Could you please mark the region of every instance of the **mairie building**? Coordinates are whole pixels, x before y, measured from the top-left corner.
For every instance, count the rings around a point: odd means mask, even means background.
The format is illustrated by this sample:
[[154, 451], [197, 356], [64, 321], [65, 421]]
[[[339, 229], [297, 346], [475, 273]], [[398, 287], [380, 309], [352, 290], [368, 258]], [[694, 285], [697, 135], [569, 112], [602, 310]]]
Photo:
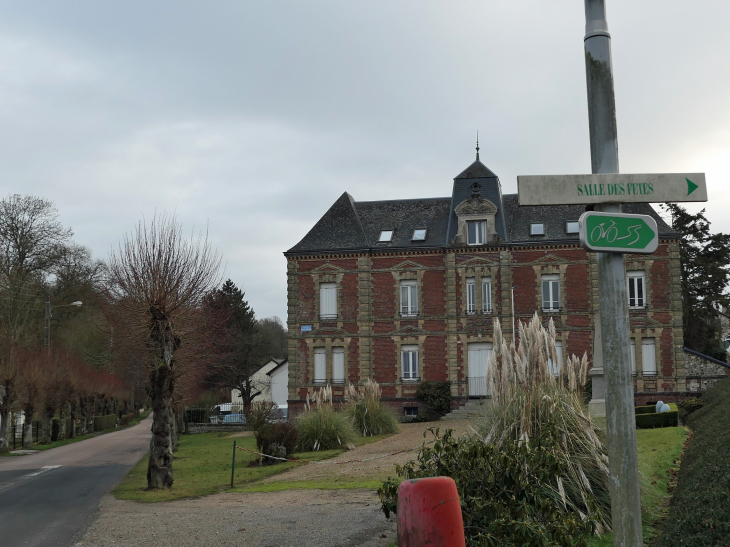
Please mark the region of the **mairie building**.
[[[336, 399], [341, 397], [347, 384], [361, 384], [370, 377], [381, 384], [384, 398], [399, 414], [410, 415], [426, 408], [414, 397], [420, 381], [450, 381], [455, 406], [487, 394], [486, 365], [492, 348], [494, 319], [499, 319], [505, 337], [510, 340], [517, 324], [529, 321], [536, 312], [546, 324], [552, 318], [556, 327], [559, 358], [587, 353], [590, 364], [594, 359], [594, 318], [598, 311], [596, 254], [586, 252], [579, 244], [578, 221], [586, 206], [519, 206], [517, 194], [503, 194], [499, 178], [480, 161], [477, 148], [477, 159], [454, 179], [451, 196], [382, 201], [358, 201], [344, 192], [300, 242], [287, 251], [289, 354], [289, 411], [291, 416], [302, 410], [307, 393], [329, 383]], [[633, 378], [636, 403], [675, 400], [686, 392], [682, 326], [678, 234], [669, 227], [649, 204], [626, 204], [623, 212], [651, 215], [658, 224], [660, 244], [653, 255], [625, 255]]]

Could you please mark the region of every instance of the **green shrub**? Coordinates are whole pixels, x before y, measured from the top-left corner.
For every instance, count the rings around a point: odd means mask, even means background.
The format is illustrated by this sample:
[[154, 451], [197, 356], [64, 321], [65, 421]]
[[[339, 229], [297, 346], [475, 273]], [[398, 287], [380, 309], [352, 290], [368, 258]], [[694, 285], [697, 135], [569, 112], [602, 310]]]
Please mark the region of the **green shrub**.
[[678, 424], [678, 411], [669, 411], [667, 412], [648, 414], [640, 414], [636, 415], [636, 429], [643, 429], [669, 427], [676, 427]]
[[109, 429], [116, 427], [117, 419], [116, 415], [112, 414], [111, 415], [101, 416], [94, 416], [94, 431], [96, 432]]
[[656, 413], [656, 409], [655, 405], [647, 405], [643, 406], [639, 406], [635, 407], [635, 413], [636, 415], [645, 414], [651, 414]]
[[696, 397], [690, 397], [680, 402], [676, 405], [681, 409], [685, 409], [689, 415], [696, 410], [703, 407], [705, 404], [703, 400]]
[[430, 411], [442, 416], [450, 412], [451, 408], [451, 387], [450, 382], [444, 382], [433, 381], [429, 382], [420, 382], [416, 391], [416, 397], [426, 402]]
[[730, 537], [730, 470], [727, 460], [727, 448], [730, 444], [730, 379], [723, 379], [703, 395], [704, 406], [688, 416], [688, 424], [694, 434], [683, 455], [676, 488], [670, 502], [669, 514], [665, 520], [657, 545], [674, 545], [686, 547], [726, 546]]
[[294, 423], [281, 423], [267, 424], [261, 431], [260, 436], [262, 447], [261, 452], [268, 455], [272, 455], [281, 457], [285, 457], [295, 452], [297, 445], [299, 430]]
[[351, 421], [354, 428], [362, 437], [396, 433], [398, 429], [398, 423], [391, 410], [383, 405], [380, 400], [382, 392], [378, 383], [368, 379], [360, 390], [350, 385], [347, 391], [348, 402], [344, 410]]
[[541, 437], [532, 438], [529, 443], [509, 440], [499, 446], [485, 443], [478, 438], [455, 439], [449, 429], [439, 438], [438, 429], [435, 433], [436, 441], [432, 446], [422, 446], [415, 461], [396, 467], [397, 479], [390, 477], [378, 491], [383, 511], [388, 518], [391, 513], [397, 513], [397, 494], [400, 483], [405, 480], [429, 477], [448, 476], [454, 479], [460, 496], [465, 532], [468, 546], [554, 546], [569, 547], [586, 545], [586, 537], [600, 529], [601, 515], [590, 493], [585, 503], [592, 510], [583, 518], [565, 502], [558, 479], [567, 473], [562, 462], [553, 455], [552, 445], [559, 443], [558, 432], [544, 430]]

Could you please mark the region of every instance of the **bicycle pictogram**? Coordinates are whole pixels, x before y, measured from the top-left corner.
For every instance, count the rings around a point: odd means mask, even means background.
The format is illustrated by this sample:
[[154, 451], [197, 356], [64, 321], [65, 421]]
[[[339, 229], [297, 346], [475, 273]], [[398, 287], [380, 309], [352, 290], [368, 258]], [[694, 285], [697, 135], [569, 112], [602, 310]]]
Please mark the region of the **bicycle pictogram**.
[[603, 222], [595, 226], [591, 232], [591, 243], [596, 244], [603, 240], [609, 243], [612, 243], [634, 237], [633, 241], [627, 242], [624, 245], [630, 246], [638, 242], [641, 237], [638, 230], [643, 226], [640, 224], [633, 225], [625, 227], [628, 232], [626, 235], [619, 237], [619, 230], [614, 221], [610, 220], [610, 225], [606, 228], [606, 223]]

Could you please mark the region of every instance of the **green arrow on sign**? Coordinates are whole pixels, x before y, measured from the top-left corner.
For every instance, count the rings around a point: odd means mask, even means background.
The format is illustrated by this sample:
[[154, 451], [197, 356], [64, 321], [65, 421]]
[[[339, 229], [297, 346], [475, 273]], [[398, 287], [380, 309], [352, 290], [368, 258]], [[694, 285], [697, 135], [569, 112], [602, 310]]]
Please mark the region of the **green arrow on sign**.
[[688, 188], [688, 192], [687, 194], [688, 196], [694, 192], [699, 186], [687, 178], [686, 179], [686, 180]]
[[587, 250], [598, 251], [640, 253], [649, 254], [656, 250], [658, 243], [658, 233], [655, 219], [645, 215], [635, 215], [616, 213], [608, 213], [588, 212], [583, 214], [579, 222], [581, 243]]

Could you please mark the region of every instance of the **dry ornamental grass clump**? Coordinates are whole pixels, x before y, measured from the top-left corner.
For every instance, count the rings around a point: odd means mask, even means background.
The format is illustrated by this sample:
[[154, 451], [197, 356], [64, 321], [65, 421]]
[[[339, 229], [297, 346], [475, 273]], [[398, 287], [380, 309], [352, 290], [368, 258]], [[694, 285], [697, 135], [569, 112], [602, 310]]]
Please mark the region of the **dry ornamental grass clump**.
[[346, 392], [347, 404], [345, 408], [345, 412], [352, 422], [353, 428], [364, 437], [396, 433], [398, 429], [397, 420], [390, 410], [381, 403], [382, 390], [379, 384], [368, 378], [360, 389], [350, 384]]
[[334, 449], [349, 446], [355, 438], [355, 433], [347, 417], [344, 413], [336, 411], [333, 405], [332, 390], [330, 386], [324, 386], [314, 393], [312, 399], [308, 393], [305, 404], [306, 410], [298, 419], [299, 434], [298, 445], [301, 451], [316, 451]]
[[608, 488], [608, 460], [603, 436], [584, 409], [582, 399], [587, 373], [587, 357], [570, 356], [564, 363], [560, 363], [555, 345], [555, 329], [552, 318], [545, 329], [536, 313], [529, 324], [519, 323], [519, 346], [509, 345], [503, 338], [499, 321], [494, 322], [494, 348], [487, 366], [487, 381], [493, 403], [486, 405], [485, 415], [479, 429], [483, 442], [498, 445], [510, 441], [530, 443], [531, 439], [544, 438], [547, 431], [556, 431], [558, 440], [551, 448], [554, 456], [560, 460], [565, 470], [560, 476], [547, 479], [544, 486], [552, 491], [559, 503], [584, 518], [598, 509], [602, 516], [599, 534], [610, 528], [610, 500]]

